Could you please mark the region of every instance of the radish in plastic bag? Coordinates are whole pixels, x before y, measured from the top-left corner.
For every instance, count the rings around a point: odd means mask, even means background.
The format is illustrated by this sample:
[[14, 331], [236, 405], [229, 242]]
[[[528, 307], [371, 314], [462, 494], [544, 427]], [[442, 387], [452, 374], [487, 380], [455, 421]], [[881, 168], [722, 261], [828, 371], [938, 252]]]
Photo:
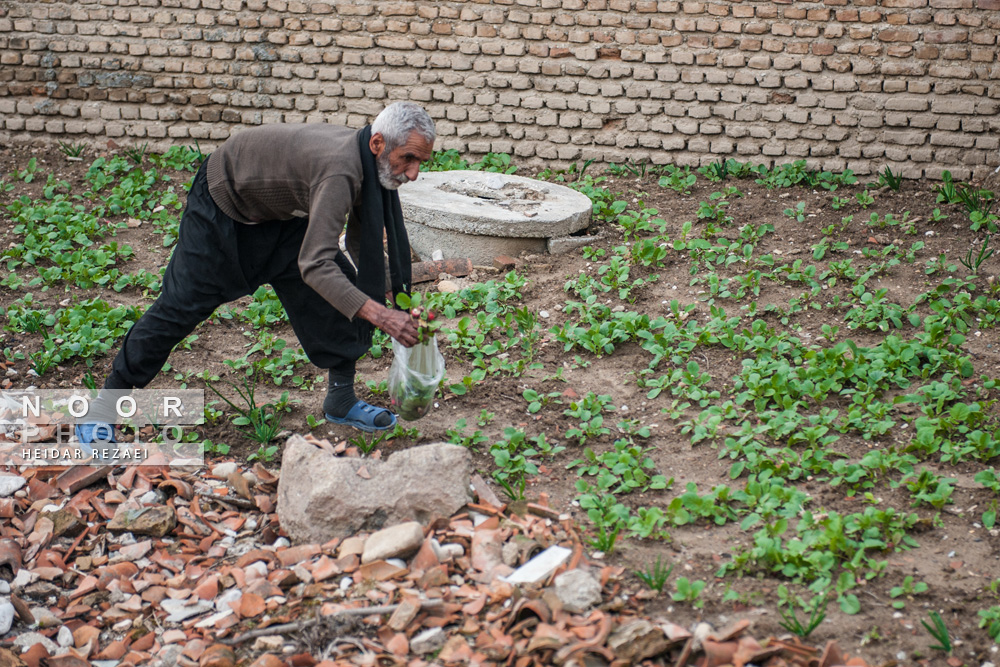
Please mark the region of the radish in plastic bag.
[[392, 342], [394, 357], [389, 373], [388, 381], [391, 404], [400, 418], [409, 421], [418, 420], [430, 411], [439, 385], [445, 374], [445, 361], [438, 348], [435, 336], [430, 336], [409, 349], [393, 338]]

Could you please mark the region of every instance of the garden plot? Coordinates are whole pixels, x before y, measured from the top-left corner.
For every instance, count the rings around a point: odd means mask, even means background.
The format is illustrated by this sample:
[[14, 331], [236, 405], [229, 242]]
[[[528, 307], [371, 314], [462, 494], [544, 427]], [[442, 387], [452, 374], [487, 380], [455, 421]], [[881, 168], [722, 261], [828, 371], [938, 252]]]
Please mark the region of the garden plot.
[[[435, 409], [420, 421], [404, 422], [378, 446], [387, 451], [443, 440], [470, 447], [480, 472], [513, 502], [547, 493], [553, 505], [576, 516], [602, 558], [636, 572], [630, 593], [682, 625], [746, 615], [768, 632], [798, 631], [815, 644], [836, 637], [843, 648], [872, 662], [952, 655], [971, 665], [988, 658], [1000, 627], [996, 516], [1000, 503], [998, 414], [1000, 262], [988, 245], [997, 225], [991, 193], [949, 180], [899, 183], [890, 171], [868, 183], [851, 175], [810, 172], [798, 163], [766, 171], [728, 161], [697, 170], [629, 164], [598, 173], [585, 167], [537, 175], [590, 196], [601, 243], [563, 256], [528, 256], [510, 273], [479, 271], [452, 293], [424, 295], [423, 304], [438, 313], [438, 336], [448, 371]], [[199, 151], [180, 147], [158, 157], [135, 149], [69, 163], [58, 151], [8, 150], [0, 154], [2, 224], [5, 383], [7, 387], [84, 385], [103, 380], [120, 337], [155, 297]], [[212, 388], [227, 397], [206, 410], [206, 425], [188, 437], [204, 442], [207, 453], [280, 460], [283, 432], [311, 432], [320, 437], [357, 438], [319, 420], [324, 378], [303, 355], [272, 291], [265, 289], [220, 310], [181, 345], [153, 386]], [[359, 371], [365, 399], [387, 405], [388, 340], [379, 335]], [[490, 155], [472, 168], [511, 171], [509, 159]], [[470, 166], [453, 153], [438, 154], [429, 168]], [[251, 402], [239, 398], [234, 386], [255, 391]]]

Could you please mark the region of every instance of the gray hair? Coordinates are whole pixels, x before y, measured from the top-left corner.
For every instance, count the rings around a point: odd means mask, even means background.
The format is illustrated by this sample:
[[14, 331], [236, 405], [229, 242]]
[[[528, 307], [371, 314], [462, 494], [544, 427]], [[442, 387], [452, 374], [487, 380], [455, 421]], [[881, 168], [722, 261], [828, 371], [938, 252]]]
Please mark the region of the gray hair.
[[411, 102], [396, 102], [386, 107], [378, 114], [371, 127], [372, 134], [380, 133], [386, 142], [387, 149], [391, 151], [406, 142], [412, 132], [416, 132], [430, 143], [434, 142], [436, 135], [434, 123], [428, 113], [418, 104]]

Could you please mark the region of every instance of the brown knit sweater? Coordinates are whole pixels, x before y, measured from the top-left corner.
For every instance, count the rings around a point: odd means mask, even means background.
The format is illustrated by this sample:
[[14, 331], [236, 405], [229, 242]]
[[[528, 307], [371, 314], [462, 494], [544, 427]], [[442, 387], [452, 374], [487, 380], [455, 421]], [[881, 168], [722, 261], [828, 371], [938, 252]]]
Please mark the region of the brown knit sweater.
[[[294, 125], [268, 125], [242, 131], [228, 140], [210, 156], [207, 169], [208, 186], [213, 200], [224, 213], [238, 222], [251, 224], [308, 216], [308, 227], [297, 259], [304, 282], [350, 319], [369, 298], [349, 281], [333, 260], [340, 250], [339, 239], [362, 184], [362, 169], [356, 130], [324, 124], [298, 124]], [[354, 226], [347, 224], [346, 247], [356, 267], [359, 256], [360, 236]]]

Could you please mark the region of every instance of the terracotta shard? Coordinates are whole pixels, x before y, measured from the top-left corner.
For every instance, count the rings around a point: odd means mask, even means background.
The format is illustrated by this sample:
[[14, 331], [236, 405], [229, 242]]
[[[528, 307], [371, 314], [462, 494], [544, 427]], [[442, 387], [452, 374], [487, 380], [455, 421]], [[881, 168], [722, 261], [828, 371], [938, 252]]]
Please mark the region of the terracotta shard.
[[21, 548], [18, 543], [11, 539], [0, 540], [0, 568], [5, 567], [10, 568], [14, 575], [21, 569], [23, 565]]
[[743, 619], [730, 625], [716, 634], [709, 637], [719, 642], [726, 642], [734, 640], [740, 637], [752, 624], [751, 620]]
[[842, 665], [845, 661], [845, 657], [835, 640], [829, 640], [825, 646], [820, 658], [819, 667], [832, 667], [836, 665]]
[[65, 493], [71, 495], [83, 488], [90, 486], [98, 481], [107, 477], [108, 472], [113, 471], [113, 466], [74, 466], [65, 471], [57, 477], [55, 483], [58, 488]]
[[199, 660], [199, 667], [234, 667], [236, 663], [236, 656], [232, 648], [221, 644], [215, 644], [206, 649]]
[[194, 496], [194, 488], [187, 482], [173, 477], [162, 482], [158, 486], [159, 489], [168, 495], [176, 495], [186, 500], [191, 500]]
[[252, 501], [253, 497], [248, 480], [243, 475], [240, 471], [235, 471], [228, 476], [227, 481], [228, 485], [239, 495], [245, 499]]
[[8, 649], [4, 648], [0, 648], [0, 667], [26, 667], [26, 663], [16, 654]]

